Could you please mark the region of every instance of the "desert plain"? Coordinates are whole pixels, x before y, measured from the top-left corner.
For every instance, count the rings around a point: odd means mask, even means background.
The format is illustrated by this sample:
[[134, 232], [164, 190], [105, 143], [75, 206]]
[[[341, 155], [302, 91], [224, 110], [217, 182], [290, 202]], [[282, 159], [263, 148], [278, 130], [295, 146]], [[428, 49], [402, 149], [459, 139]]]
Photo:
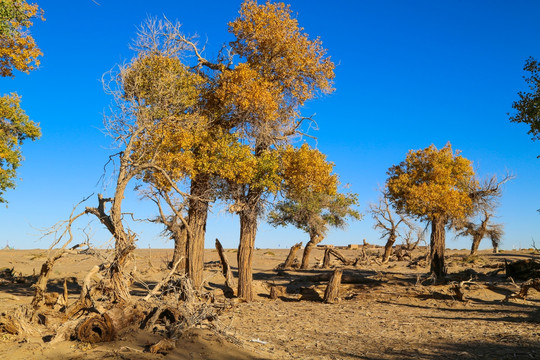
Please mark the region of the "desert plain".
[[[220, 332], [203, 325], [189, 329], [178, 338], [174, 349], [153, 354], [148, 351], [149, 346], [159, 341], [160, 335], [135, 327], [127, 327], [113, 341], [93, 344], [76, 341], [47, 342], [53, 336], [44, 325], [31, 335], [0, 333], [0, 359], [321, 359], [540, 359], [540, 293], [531, 289], [526, 299], [514, 298], [507, 299], [509, 295], [519, 292], [522, 281], [507, 278], [503, 264], [518, 260], [540, 260], [540, 255], [534, 249], [493, 253], [484, 249], [475, 258], [468, 257], [468, 250], [447, 250], [448, 281], [436, 284], [429, 276], [429, 269], [421, 259], [426, 249], [415, 249], [409, 258], [398, 260], [394, 257], [385, 265], [376, 259], [383, 249], [373, 246], [368, 249], [342, 249], [338, 250], [351, 262], [345, 266], [335, 258], [328, 269], [319, 268], [323, 255], [323, 249], [313, 250], [309, 270], [276, 269], [287, 257], [288, 249], [256, 249], [254, 253], [254, 286], [257, 300], [248, 303], [224, 297], [224, 279], [217, 250], [205, 249], [205, 273], [204, 290], [212, 294], [215, 302], [227, 304], [217, 320]], [[21, 305], [30, 304], [34, 294], [33, 285], [43, 263], [51, 254], [46, 250], [6, 250], [0, 250], [0, 269], [4, 269], [0, 282], [0, 314], [11, 314]], [[136, 278], [131, 290], [134, 298], [141, 298], [168, 273], [167, 264], [173, 254], [171, 249], [137, 249], [134, 254], [132, 275]], [[84, 276], [101, 260], [93, 253], [63, 256], [55, 264], [48, 283], [48, 291], [62, 291], [64, 280], [67, 285], [69, 302], [77, 301]], [[338, 298], [331, 303], [323, 303], [323, 296], [330, 276], [335, 268], [343, 268], [343, 275]], [[225, 253], [236, 276], [236, 249], [226, 249]], [[271, 286], [281, 290], [277, 299], [271, 299], [269, 295]], [[453, 287], [460, 284], [464, 295], [460, 300]], [[14, 276], [7, 276], [6, 268]]]

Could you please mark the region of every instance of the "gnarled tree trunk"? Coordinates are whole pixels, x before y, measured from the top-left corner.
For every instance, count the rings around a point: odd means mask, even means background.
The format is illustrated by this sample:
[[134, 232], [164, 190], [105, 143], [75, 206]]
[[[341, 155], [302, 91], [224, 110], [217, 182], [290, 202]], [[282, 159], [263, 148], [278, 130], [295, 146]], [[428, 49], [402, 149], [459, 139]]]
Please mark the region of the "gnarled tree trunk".
[[192, 281], [195, 288], [199, 288], [202, 284], [203, 277], [204, 255], [204, 247], [206, 224], [209, 204], [207, 200], [209, 187], [209, 179], [205, 176], [198, 175], [191, 181], [191, 196], [189, 201], [188, 220], [190, 231], [188, 234], [188, 241], [187, 245], [188, 253], [187, 265], [189, 277]]
[[301, 269], [307, 269], [309, 265], [309, 260], [310, 254], [313, 248], [325, 238], [319, 234], [315, 233], [312, 234], [310, 234], [310, 239], [308, 243], [306, 245], [303, 254], [301, 265]]
[[392, 252], [392, 248], [394, 243], [395, 243], [397, 237], [395, 233], [393, 232], [391, 232], [387, 241], [385, 247], [382, 259], [383, 264], [384, 263], [388, 262]]
[[483, 237], [478, 234], [476, 234], [473, 236], [473, 240], [471, 248], [470, 255], [472, 256], [476, 255], [479, 247], [480, 241], [481, 243], [482, 238]]
[[172, 260], [170, 264], [171, 267], [179, 261], [180, 261], [178, 266], [177, 271], [181, 273], [187, 273], [187, 256], [188, 252], [187, 245], [187, 230], [183, 224], [179, 224], [175, 222], [172, 229], [171, 229], [174, 242], [174, 247], [173, 256]]
[[446, 275], [446, 270], [444, 261], [445, 241], [445, 226], [446, 224], [443, 218], [439, 217], [431, 221], [432, 228], [430, 246], [431, 272], [435, 273], [437, 279], [443, 279]]

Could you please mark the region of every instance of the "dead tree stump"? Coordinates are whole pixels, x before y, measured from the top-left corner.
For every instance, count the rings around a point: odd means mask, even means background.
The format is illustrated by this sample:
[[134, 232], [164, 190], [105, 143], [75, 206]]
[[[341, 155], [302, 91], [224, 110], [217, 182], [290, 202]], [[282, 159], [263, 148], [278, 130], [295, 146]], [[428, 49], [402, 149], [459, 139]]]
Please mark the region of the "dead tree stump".
[[301, 247], [302, 246], [302, 242], [301, 242], [292, 246], [288, 255], [284, 263], [279, 266], [279, 268], [284, 269], [290, 269], [292, 266], [296, 258], [296, 254]]
[[226, 257], [222, 246], [219, 240], [216, 238], [215, 245], [219, 255], [221, 261], [222, 267], [222, 272], [225, 278], [225, 288], [224, 293], [225, 297], [230, 298], [234, 297], [234, 290], [235, 286], [232, 271], [228, 261]]
[[285, 289], [283, 288], [285, 287], [272, 285], [270, 288], [270, 293], [269, 295], [272, 300], [278, 299], [279, 297], [284, 295]]
[[343, 270], [341, 269], [335, 269], [326, 289], [323, 300], [323, 302], [328, 303], [333, 303], [338, 300], [339, 292]]

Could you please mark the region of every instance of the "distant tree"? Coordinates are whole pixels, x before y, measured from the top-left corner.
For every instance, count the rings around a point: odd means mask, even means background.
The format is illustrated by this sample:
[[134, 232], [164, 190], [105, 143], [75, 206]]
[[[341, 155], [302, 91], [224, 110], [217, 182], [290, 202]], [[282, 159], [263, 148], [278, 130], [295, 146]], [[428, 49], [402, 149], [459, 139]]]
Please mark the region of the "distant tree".
[[469, 236], [473, 239], [470, 255], [472, 256], [476, 255], [480, 243], [483, 238], [488, 237], [491, 239], [494, 253], [498, 251], [499, 244], [504, 233], [502, 224], [494, 224], [489, 222], [493, 215], [488, 211], [484, 209], [483, 216], [479, 219], [479, 223], [475, 223], [471, 221], [458, 222], [454, 227], [458, 236]]
[[[41, 16], [41, 11], [36, 4], [29, 4], [23, 0], [2, 0], [0, 4], [0, 77], [14, 77], [13, 71], [17, 70], [28, 73], [39, 65], [38, 57], [42, 54], [28, 30], [32, 23], [32, 19]], [[15, 187], [16, 171], [23, 159], [20, 147], [26, 139], [35, 140], [41, 135], [39, 125], [30, 120], [20, 106], [21, 99], [16, 93], [0, 96], [0, 203], [6, 202], [2, 195], [6, 189]]]
[[388, 195], [383, 190], [383, 193], [379, 200], [378, 204], [370, 204], [369, 208], [369, 212], [375, 221], [374, 228], [380, 230], [382, 233], [381, 238], [387, 238], [387, 240], [382, 258], [382, 262], [384, 263], [388, 262], [392, 252], [392, 248], [399, 235], [400, 227], [403, 223], [409, 226], [409, 222], [403, 214], [398, 214], [393, 211], [389, 203]]
[[518, 95], [520, 100], [514, 102], [512, 106], [517, 112], [517, 113], [509, 118], [512, 122], [528, 124], [530, 128], [528, 132], [534, 140], [540, 139], [540, 65], [538, 61], [531, 57], [526, 62], [526, 63], [523, 69], [529, 73], [528, 77], [524, 77], [529, 87], [530, 92], [519, 92]]
[[502, 224], [494, 224], [490, 222], [500, 199], [502, 195], [502, 185], [515, 177], [507, 174], [500, 182], [495, 176], [487, 179], [482, 182], [469, 194], [473, 202], [473, 210], [471, 214], [465, 218], [451, 220], [451, 227], [457, 232], [456, 236], [471, 236], [473, 240], [470, 255], [476, 255], [480, 243], [483, 238], [487, 237], [491, 238], [494, 252], [498, 252], [498, 247], [504, 233]]
[[289, 146], [283, 154], [283, 172], [284, 184], [282, 189], [285, 199], [277, 203], [273, 211], [268, 215], [269, 223], [275, 226], [281, 226], [292, 225], [308, 233], [310, 238], [304, 250], [301, 265], [302, 270], [308, 268], [310, 254], [313, 247], [323, 240], [329, 227], [344, 228], [347, 224], [347, 218], [360, 220], [362, 216], [354, 208], [357, 204], [357, 195], [352, 193], [342, 194], [337, 191], [337, 176], [332, 174], [333, 164], [326, 161], [326, 156], [315, 149], [311, 149], [305, 144], [297, 150]]
[[439, 278], [445, 277], [446, 273], [444, 261], [445, 239], [446, 227], [452, 219], [463, 219], [472, 213], [474, 209], [471, 193], [476, 193], [478, 186], [471, 162], [453, 151], [449, 142], [445, 147], [439, 150], [433, 145], [421, 150], [409, 152], [403, 162], [390, 168], [388, 172], [389, 177], [386, 182], [389, 200], [395, 207], [398, 212], [406, 214], [431, 223], [431, 238], [430, 245], [431, 271]]

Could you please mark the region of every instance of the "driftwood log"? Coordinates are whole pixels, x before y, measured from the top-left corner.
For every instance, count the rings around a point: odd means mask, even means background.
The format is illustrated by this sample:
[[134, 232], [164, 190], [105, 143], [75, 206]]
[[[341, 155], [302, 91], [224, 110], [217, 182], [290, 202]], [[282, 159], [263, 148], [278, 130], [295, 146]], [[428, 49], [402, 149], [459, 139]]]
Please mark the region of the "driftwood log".
[[343, 271], [342, 269], [336, 269], [333, 273], [331, 278], [326, 289], [323, 300], [326, 303], [333, 303], [339, 300], [339, 290], [341, 282]]
[[222, 266], [222, 272], [225, 278], [225, 288], [224, 293], [225, 297], [230, 298], [234, 297], [234, 290], [235, 286], [232, 271], [229, 263], [224, 252], [224, 250], [219, 240], [216, 237], [215, 245], [219, 255]]
[[278, 268], [283, 269], [291, 269], [296, 259], [296, 254], [301, 247], [302, 246], [302, 242], [301, 242], [292, 246], [286, 259], [284, 263], [278, 266]]
[[105, 342], [112, 341], [120, 331], [132, 325], [138, 326], [146, 314], [140, 303], [113, 308], [101, 315], [96, 315], [86, 319], [79, 324], [76, 329], [76, 335], [77, 339], [84, 342], [93, 343]]

